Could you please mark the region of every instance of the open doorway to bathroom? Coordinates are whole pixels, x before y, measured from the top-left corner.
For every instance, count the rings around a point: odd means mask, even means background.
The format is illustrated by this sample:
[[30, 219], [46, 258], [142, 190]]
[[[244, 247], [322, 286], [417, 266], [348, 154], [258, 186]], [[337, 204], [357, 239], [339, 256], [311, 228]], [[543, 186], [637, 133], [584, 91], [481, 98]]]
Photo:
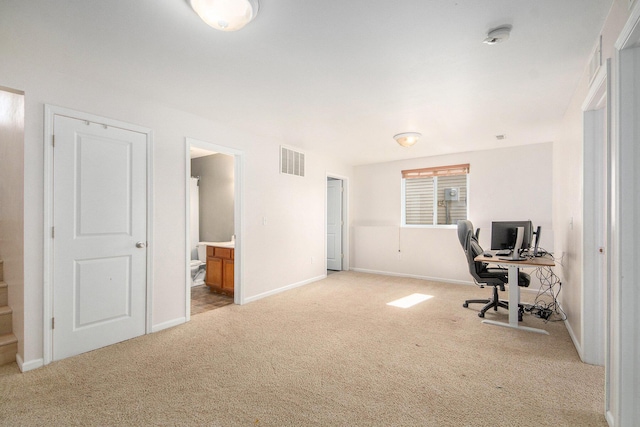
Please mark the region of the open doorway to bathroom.
[[229, 305], [239, 301], [235, 294], [239, 287], [239, 275], [235, 274], [238, 249], [236, 245], [236, 237], [239, 227], [236, 220], [239, 204], [237, 200], [238, 164], [238, 154], [222, 147], [187, 138], [188, 199], [187, 204], [188, 223], [187, 236], [187, 317]]

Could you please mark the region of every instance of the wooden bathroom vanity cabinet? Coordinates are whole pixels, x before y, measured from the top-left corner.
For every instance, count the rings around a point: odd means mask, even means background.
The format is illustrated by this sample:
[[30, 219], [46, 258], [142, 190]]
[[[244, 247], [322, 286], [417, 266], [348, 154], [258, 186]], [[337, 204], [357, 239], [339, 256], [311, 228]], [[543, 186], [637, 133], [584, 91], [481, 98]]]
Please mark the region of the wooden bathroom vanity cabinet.
[[230, 296], [234, 296], [234, 248], [211, 246], [207, 246], [206, 271], [205, 283], [212, 291], [224, 294]]

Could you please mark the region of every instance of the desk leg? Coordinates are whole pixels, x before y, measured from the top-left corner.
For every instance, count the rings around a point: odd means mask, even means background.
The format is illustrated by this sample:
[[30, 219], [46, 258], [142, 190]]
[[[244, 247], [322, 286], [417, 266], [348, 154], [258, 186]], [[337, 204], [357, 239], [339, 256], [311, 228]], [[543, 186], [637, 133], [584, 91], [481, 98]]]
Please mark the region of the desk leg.
[[518, 305], [520, 301], [520, 290], [518, 285], [519, 267], [512, 265], [508, 267], [509, 298], [509, 325], [512, 327], [518, 327], [518, 312], [519, 310]]
[[520, 301], [520, 290], [518, 285], [519, 269], [517, 265], [509, 265], [508, 270], [509, 296], [509, 323], [490, 320], [483, 320], [482, 323], [508, 327], [522, 330], [544, 334], [549, 334], [547, 331], [540, 329], [524, 326], [520, 326], [518, 320], [518, 313], [519, 309], [518, 305]]

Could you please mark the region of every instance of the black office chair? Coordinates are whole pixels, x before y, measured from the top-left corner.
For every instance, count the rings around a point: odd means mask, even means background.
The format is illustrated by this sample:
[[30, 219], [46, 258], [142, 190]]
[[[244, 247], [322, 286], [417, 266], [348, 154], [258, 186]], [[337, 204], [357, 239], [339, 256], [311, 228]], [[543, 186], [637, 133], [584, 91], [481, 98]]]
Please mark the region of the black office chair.
[[[484, 318], [486, 312], [492, 307], [496, 312], [499, 306], [508, 310], [508, 302], [504, 300], [500, 300], [498, 294], [498, 287], [501, 291], [505, 291], [505, 284], [508, 283], [508, 270], [503, 268], [489, 268], [487, 263], [479, 262], [475, 262], [475, 257], [484, 252], [477, 239], [479, 230], [474, 235], [472, 222], [465, 220], [461, 220], [457, 222], [458, 232], [458, 237], [466, 256], [469, 269], [471, 275], [478, 284], [482, 287], [486, 285], [493, 287], [493, 297], [490, 299], [474, 299], [465, 301], [463, 307], [467, 308], [469, 304], [474, 303], [486, 304], [477, 315]], [[519, 272], [519, 286], [528, 287], [530, 283], [530, 276], [523, 272]], [[523, 305], [519, 304], [520, 309], [518, 315], [518, 319], [522, 321]]]

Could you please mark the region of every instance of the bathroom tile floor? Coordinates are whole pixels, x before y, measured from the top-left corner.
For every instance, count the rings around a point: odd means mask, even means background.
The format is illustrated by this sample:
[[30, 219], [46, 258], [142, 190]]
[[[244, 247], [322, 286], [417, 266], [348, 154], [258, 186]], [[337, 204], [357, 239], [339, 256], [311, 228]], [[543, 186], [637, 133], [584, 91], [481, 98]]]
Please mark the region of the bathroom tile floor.
[[191, 316], [211, 310], [223, 307], [230, 304], [233, 304], [233, 298], [228, 296], [211, 292], [209, 288], [205, 285], [201, 285], [197, 286], [191, 287]]

